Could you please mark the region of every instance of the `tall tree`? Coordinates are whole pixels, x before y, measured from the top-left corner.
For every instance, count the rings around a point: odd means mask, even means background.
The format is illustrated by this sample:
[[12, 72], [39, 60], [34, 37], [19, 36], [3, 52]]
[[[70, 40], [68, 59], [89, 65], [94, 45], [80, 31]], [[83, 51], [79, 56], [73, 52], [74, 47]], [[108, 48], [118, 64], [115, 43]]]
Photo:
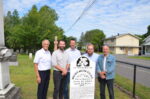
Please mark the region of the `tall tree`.
[[79, 41], [79, 49], [82, 50], [82, 47], [86, 45], [85, 44], [84, 33], [82, 31]]
[[20, 22], [20, 20], [19, 15], [17, 10], [15, 9], [12, 14], [12, 24], [15, 25], [19, 24]]
[[101, 51], [101, 48], [103, 44], [103, 41], [105, 37], [105, 35], [103, 31], [98, 29], [92, 29], [94, 30], [87, 31], [84, 36], [85, 42], [87, 43], [91, 43], [95, 45], [96, 52], [97, 51]]
[[10, 11], [8, 11], [6, 16], [4, 18], [4, 26], [5, 40], [5, 44], [8, 48], [9, 46], [9, 45], [7, 41], [8, 41], [8, 36], [10, 35], [10, 31], [12, 27], [12, 15]]
[[8, 46], [14, 49], [24, 49], [24, 51], [28, 50], [30, 52], [34, 52], [41, 47], [41, 41], [44, 39], [48, 39], [52, 42], [50, 48], [52, 50], [54, 38], [56, 36], [58, 36], [58, 40], [59, 39], [63, 38], [63, 34], [64, 32], [62, 28], [58, 27], [55, 23], [58, 19], [57, 13], [51, 8], [47, 6], [42, 6], [39, 11], [36, 6], [37, 5], [33, 5], [31, 9], [28, 13], [24, 16], [20, 18], [17, 10], [14, 10], [12, 14], [10, 11], [9, 11], [5, 17], [5, 29], [6, 41]]
[[75, 40], [76, 42], [77, 38], [72, 36], [66, 37], [68, 36], [63, 35], [63, 38], [62, 38], [66, 43], [66, 47], [67, 49], [70, 45], [70, 40]]
[[6, 46], [9, 47], [16, 49], [19, 47], [17, 45], [16, 47], [17, 43], [19, 44], [18, 40], [17, 42], [18, 36], [17, 38], [15, 27], [17, 30], [16, 26], [20, 24], [20, 19], [18, 13], [19, 12], [15, 9], [12, 14], [9, 10], [6, 17], [5, 15], [4, 22], [4, 30], [5, 34]]
[[23, 22], [21, 27], [24, 32], [23, 31], [22, 38], [23, 42], [24, 40], [23, 45], [24, 45], [23, 48], [25, 52], [27, 50], [31, 52], [33, 51], [38, 47], [37, 44], [37, 40], [39, 39], [38, 36], [39, 31], [38, 30], [39, 18], [39, 14], [36, 6], [34, 4], [31, 9], [27, 14], [27, 15], [22, 18]]
[[60, 39], [64, 38], [63, 37], [63, 34], [64, 32], [62, 28], [58, 27], [55, 23], [58, 19], [58, 16], [56, 12], [51, 8], [45, 5], [46, 6], [41, 7], [41, 9], [39, 11], [39, 17], [40, 15], [39, 20], [39, 25], [38, 29], [39, 33], [38, 35], [40, 39], [39, 40], [41, 43], [41, 40], [45, 39], [49, 39], [51, 43], [50, 49], [54, 49], [53, 48], [54, 37], [57, 36], [59, 40]]

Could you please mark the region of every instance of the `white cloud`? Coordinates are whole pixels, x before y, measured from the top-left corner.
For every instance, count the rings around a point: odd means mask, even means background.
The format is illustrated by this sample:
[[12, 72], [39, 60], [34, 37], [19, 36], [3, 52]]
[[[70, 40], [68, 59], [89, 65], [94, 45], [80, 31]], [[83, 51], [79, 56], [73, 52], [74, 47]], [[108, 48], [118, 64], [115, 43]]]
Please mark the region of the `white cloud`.
[[[81, 32], [84, 32], [88, 30], [97, 28], [103, 30], [106, 35], [109, 36], [114, 35], [118, 33], [128, 33], [128, 32], [136, 34], [141, 34], [146, 33], [147, 26], [150, 25], [150, 1], [148, 0], [97, 0], [97, 1], [89, 10], [83, 17], [70, 31], [66, 33], [66, 35], [71, 36], [75, 36], [79, 38]], [[79, 16], [85, 7], [91, 0], [54, 0], [56, 1], [50, 0], [7, 0], [4, 2], [5, 8], [5, 12], [9, 10], [17, 9], [20, 13], [25, 13], [30, 9], [33, 4], [42, 5], [46, 4], [50, 6], [55, 9], [59, 16], [59, 20], [56, 23], [66, 31]]]
[[[106, 34], [108, 36], [114, 35], [118, 33], [128, 33], [141, 34], [146, 33], [147, 29], [146, 31], [147, 26], [150, 24], [150, 7], [148, 3], [144, 4], [136, 4], [136, 2], [121, 2], [111, 3], [114, 1], [110, 2], [104, 2], [104, 5], [102, 1], [100, 1], [95, 5], [92, 7], [84, 17], [84, 18], [80, 20], [77, 24], [71, 31], [66, 34], [71, 35], [73, 35], [73, 34], [70, 33], [76, 33], [74, 35], [78, 35], [77, 33], [79, 33], [81, 34], [82, 31], [85, 31], [96, 28], [102, 29]], [[98, 6], [98, 3], [102, 3], [100, 4], [104, 6], [102, 6]], [[119, 4], [119, 6], [116, 5]], [[119, 8], [119, 9], [117, 8], [118, 6]], [[76, 11], [71, 11], [74, 12]], [[77, 32], [74, 32], [75, 31]]]
[[20, 12], [19, 13], [23, 14], [27, 13], [28, 9], [29, 11], [31, 7], [35, 4], [42, 4], [47, 2], [47, 0], [5, 0], [4, 3], [4, 10], [6, 14], [8, 11], [14, 11], [12, 10], [16, 9]]

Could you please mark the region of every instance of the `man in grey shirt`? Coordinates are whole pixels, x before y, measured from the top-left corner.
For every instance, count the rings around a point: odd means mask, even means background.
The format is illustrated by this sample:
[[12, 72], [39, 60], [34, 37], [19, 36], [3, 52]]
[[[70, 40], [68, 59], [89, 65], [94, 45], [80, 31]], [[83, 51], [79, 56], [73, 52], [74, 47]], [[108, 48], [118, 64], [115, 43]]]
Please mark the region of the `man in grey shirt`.
[[64, 49], [65, 47], [66, 46], [64, 41], [62, 40], [60, 41], [59, 42], [59, 46], [58, 44], [59, 49], [53, 52], [52, 57], [52, 64], [54, 67], [53, 75], [54, 85], [53, 99], [63, 99], [63, 95], [64, 85], [66, 78], [67, 73], [67, 69], [69, 66], [69, 59], [68, 55], [65, 51]]

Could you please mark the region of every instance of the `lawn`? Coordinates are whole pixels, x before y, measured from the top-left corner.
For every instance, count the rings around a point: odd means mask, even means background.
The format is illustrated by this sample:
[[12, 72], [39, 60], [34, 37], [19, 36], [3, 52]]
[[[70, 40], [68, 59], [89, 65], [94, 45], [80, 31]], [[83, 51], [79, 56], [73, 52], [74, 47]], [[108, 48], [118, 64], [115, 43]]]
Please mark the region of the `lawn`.
[[[33, 60], [30, 60], [27, 55], [18, 55], [19, 66], [15, 67], [17, 66], [11, 66], [10, 69], [10, 74], [12, 83], [17, 84], [15, 85], [21, 88], [21, 99], [36, 99], [37, 86], [34, 72], [33, 64]], [[132, 99], [130, 98], [129, 97], [129, 96], [119, 90], [120, 89], [115, 88], [115, 99]], [[51, 78], [48, 92], [48, 99], [52, 99], [51, 96], [52, 98], [53, 88], [53, 82]], [[100, 99], [99, 96], [99, 85], [96, 81], [96, 95], [95, 99]], [[107, 98], [108, 99], [108, 92], [106, 92]]]
[[[136, 86], [136, 96], [137, 94], [140, 98], [141, 99], [150, 99], [150, 88], [149, 88], [137, 83]], [[128, 91], [132, 92], [132, 85], [133, 87], [132, 81], [128, 79], [118, 75], [116, 75], [116, 80], [114, 81], [125, 89], [130, 90]]]
[[150, 60], [150, 57], [146, 56], [129, 56], [129, 58], [140, 59], [146, 60]]

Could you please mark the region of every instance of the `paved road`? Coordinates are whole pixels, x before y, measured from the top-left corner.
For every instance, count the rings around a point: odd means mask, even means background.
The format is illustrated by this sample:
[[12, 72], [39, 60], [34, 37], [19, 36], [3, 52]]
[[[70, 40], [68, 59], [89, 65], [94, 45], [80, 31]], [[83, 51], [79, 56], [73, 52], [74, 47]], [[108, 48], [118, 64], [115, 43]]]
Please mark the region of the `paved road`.
[[[148, 70], [149, 69], [145, 69], [138, 67], [137, 70], [137, 83], [139, 83], [145, 86], [150, 87], [150, 69]], [[120, 75], [130, 79], [133, 80], [133, 67], [130, 65], [119, 63], [117, 63], [117, 65], [116, 72]], [[116, 55], [117, 60], [122, 61], [133, 63], [142, 65], [150, 67], [150, 62], [149, 60], [135, 59], [128, 58], [128, 56], [122, 55]]]

